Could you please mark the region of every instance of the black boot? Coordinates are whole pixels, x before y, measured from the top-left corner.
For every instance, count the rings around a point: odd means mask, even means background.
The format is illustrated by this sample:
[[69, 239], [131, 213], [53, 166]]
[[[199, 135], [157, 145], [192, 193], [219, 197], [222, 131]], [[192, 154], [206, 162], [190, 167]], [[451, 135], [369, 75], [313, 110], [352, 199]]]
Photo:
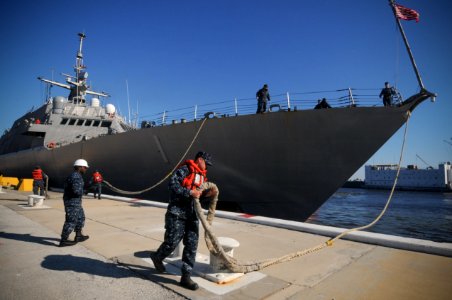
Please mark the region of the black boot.
[[163, 264], [162, 260], [158, 259], [155, 252], [151, 252], [150, 257], [153, 262], [155, 268], [158, 272], [163, 273], [167, 270]]
[[66, 239], [68, 238], [64, 239], [63, 238], [60, 240], [59, 247], [72, 246], [76, 244], [77, 243], [74, 239], [74, 241], [70, 241]]
[[192, 290], [196, 290], [199, 288], [198, 284], [193, 281], [190, 276], [190, 274], [183, 274], [181, 278], [180, 285], [188, 289]]
[[82, 242], [90, 238], [89, 237], [88, 235], [83, 235], [81, 230], [79, 231], [77, 231], [76, 234], [74, 241], [77, 242]]

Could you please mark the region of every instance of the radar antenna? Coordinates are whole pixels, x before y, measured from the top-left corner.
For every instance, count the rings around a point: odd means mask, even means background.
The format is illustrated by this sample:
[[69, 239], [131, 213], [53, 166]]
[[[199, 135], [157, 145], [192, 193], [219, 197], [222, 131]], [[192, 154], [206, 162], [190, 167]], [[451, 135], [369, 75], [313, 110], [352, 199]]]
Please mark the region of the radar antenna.
[[91, 90], [87, 82], [88, 73], [85, 71], [86, 67], [83, 62], [83, 52], [82, 54], [83, 41], [87, 36], [83, 33], [78, 33], [79, 39], [79, 48], [77, 52], [76, 59], [76, 64], [74, 67], [75, 77], [67, 74], [63, 74], [66, 78], [66, 84], [38, 77], [38, 79], [53, 86], [54, 85], [70, 90], [70, 93], [68, 97], [68, 100], [76, 104], [78, 103], [82, 104], [85, 103], [85, 94], [95, 95], [101, 97], [109, 97], [109, 94], [102, 92], [95, 92]]
[[82, 70], [86, 69], [86, 68], [83, 64], [83, 55], [82, 51], [83, 41], [86, 37], [87, 36], [83, 33], [78, 33], [78, 35], [80, 38], [80, 39], [79, 49], [76, 56], [76, 67], [75, 65], [76, 78], [79, 79], [82, 72]]

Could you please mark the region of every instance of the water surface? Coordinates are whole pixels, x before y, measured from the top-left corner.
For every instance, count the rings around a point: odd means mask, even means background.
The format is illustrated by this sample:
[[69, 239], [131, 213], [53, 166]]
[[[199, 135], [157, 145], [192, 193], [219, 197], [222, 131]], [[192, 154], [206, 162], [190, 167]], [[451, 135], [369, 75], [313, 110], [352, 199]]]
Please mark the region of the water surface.
[[[395, 191], [387, 211], [378, 223], [366, 231], [409, 237], [440, 242], [452, 243], [452, 193], [439, 193]], [[366, 225], [374, 220], [382, 210], [389, 196], [390, 191], [361, 189], [341, 188], [330, 199], [311, 216], [307, 222], [317, 224], [346, 228], [351, 228]]]

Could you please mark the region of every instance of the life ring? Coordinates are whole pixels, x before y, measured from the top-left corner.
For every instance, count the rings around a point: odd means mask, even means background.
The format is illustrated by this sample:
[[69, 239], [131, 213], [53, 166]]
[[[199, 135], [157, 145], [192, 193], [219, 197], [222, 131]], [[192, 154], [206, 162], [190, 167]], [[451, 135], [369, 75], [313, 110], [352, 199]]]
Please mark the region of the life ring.
[[51, 142], [47, 144], [47, 147], [50, 149], [55, 148], [56, 144], [53, 142]]

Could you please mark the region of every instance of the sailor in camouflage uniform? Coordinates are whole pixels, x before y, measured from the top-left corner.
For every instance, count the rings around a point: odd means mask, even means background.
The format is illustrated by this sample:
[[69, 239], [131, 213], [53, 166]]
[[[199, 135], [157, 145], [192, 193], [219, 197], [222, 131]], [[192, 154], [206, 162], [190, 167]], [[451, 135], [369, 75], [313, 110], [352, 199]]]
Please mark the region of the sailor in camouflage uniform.
[[[64, 187], [64, 192], [63, 197], [66, 216], [62, 231], [60, 244], [58, 245], [61, 247], [74, 245], [78, 242], [82, 242], [88, 239], [90, 237], [82, 234], [82, 228], [84, 227], [85, 219], [84, 211], [82, 205], [82, 200], [84, 181], [82, 176], [89, 167], [87, 161], [83, 159], [77, 159], [74, 164], [74, 171], [66, 180]], [[74, 241], [69, 241], [68, 237], [75, 229], [76, 235]]]
[[175, 171], [169, 181], [170, 199], [165, 217], [165, 230], [164, 240], [156, 252], [151, 253], [151, 258], [157, 271], [162, 272], [166, 271], [162, 261], [173, 252], [182, 239], [184, 246], [182, 257], [182, 275], [180, 283], [183, 287], [193, 290], [198, 289], [198, 285], [190, 278], [195, 261], [199, 235], [199, 224], [194, 205], [194, 198], [200, 198], [201, 195], [210, 196], [207, 191], [203, 191], [199, 189], [200, 185], [207, 180], [206, 175], [207, 169], [207, 165], [211, 165], [211, 158], [210, 154], [201, 151], [195, 156], [195, 160], [188, 160]]

